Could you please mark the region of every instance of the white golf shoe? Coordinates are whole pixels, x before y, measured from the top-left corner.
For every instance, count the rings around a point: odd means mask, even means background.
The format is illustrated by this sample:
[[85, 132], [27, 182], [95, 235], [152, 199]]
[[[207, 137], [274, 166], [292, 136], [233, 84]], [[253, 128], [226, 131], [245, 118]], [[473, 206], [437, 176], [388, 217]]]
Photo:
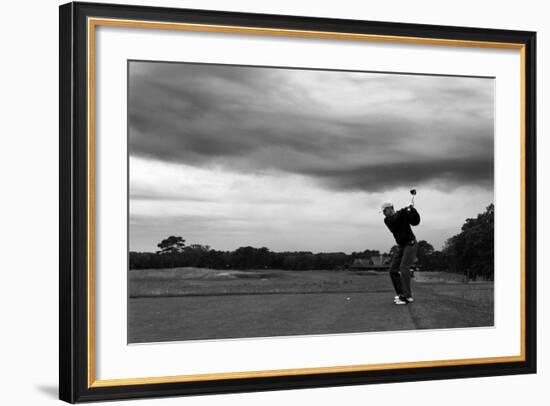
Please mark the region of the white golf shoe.
[[412, 297], [398, 296], [394, 299], [394, 304], [399, 305], [404, 305], [415, 302], [414, 301], [414, 299]]

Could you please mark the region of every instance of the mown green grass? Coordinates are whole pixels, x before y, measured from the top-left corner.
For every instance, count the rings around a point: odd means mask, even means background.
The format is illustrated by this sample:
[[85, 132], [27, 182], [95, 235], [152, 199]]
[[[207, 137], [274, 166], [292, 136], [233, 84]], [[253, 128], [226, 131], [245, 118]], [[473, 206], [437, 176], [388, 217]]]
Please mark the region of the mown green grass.
[[299, 271], [275, 270], [249, 270], [245, 271], [231, 270], [217, 270], [197, 268], [176, 268], [163, 270], [131, 270], [129, 277], [129, 287], [130, 297], [184, 296], [193, 295], [249, 294], [276, 293], [309, 293], [365, 291], [373, 291], [385, 288], [386, 283], [372, 276], [388, 276], [383, 272], [354, 272], [321, 270]]
[[407, 306], [393, 305], [393, 289], [387, 273], [316, 271], [244, 271], [234, 272], [193, 269], [178, 269], [164, 273], [160, 270], [131, 272], [128, 329], [129, 343], [234, 338], [343, 333], [494, 326], [493, 283], [465, 284], [443, 278], [422, 282], [423, 278], [414, 278], [412, 287], [416, 302]]

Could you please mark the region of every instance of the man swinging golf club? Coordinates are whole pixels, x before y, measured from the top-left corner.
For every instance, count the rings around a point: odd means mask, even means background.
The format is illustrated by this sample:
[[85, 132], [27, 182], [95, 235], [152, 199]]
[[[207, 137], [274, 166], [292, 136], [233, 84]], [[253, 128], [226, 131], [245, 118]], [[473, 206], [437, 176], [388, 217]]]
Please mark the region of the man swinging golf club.
[[420, 222], [420, 215], [414, 207], [414, 197], [417, 191], [413, 189], [410, 192], [413, 197], [410, 205], [396, 212], [392, 203], [388, 202], [383, 203], [382, 207], [382, 211], [385, 217], [384, 222], [392, 233], [394, 237], [398, 247], [392, 258], [390, 266], [390, 277], [397, 295], [394, 299], [394, 303], [398, 305], [405, 305], [413, 302], [411, 287], [411, 280], [410, 269], [416, 258], [418, 246], [415, 236], [411, 229], [410, 225], [417, 226]]

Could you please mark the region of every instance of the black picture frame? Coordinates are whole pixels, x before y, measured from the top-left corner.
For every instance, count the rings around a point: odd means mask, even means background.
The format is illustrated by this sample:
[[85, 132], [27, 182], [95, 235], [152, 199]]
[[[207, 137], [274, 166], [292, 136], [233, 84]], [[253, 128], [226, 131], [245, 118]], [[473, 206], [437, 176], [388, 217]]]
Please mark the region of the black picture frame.
[[[103, 400], [241, 392], [414, 381], [536, 373], [536, 32], [412, 24], [228, 12], [75, 2], [59, 6], [60, 23], [59, 44], [60, 55], [59, 88], [60, 159], [59, 164], [60, 197], [59, 308], [59, 398], [70, 403]], [[524, 359], [512, 362], [482, 363], [359, 371], [197, 381], [149, 383], [109, 386], [95, 386], [90, 384], [88, 343], [89, 337], [89, 285], [86, 271], [89, 264], [88, 223], [87, 211], [89, 206], [87, 136], [88, 117], [87, 92], [87, 21], [89, 17], [102, 18], [267, 28], [281, 30], [292, 30], [463, 41], [517, 44], [524, 51], [524, 197], [524, 302]]]

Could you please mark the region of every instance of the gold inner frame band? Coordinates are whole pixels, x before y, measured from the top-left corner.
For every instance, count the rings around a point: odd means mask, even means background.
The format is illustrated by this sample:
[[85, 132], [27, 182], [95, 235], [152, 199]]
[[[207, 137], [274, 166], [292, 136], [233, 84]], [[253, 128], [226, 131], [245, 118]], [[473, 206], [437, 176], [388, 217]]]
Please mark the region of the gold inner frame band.
[[[100, 18], [88, 18], [87, 24], [88, 68], [88, 204], [88, 271], [87, 275], [88, 293], [88, 388], [148, 384], [152, 384], [246, 378], [291, 376], [317, 374], [385, 370], [404, 368], [414, 368], [519, 362], [526, 360], [525, 290], [525, 135], [525, 79], [525, 45], [516, 43], [460, 40], [349, 33], [234, 26], [161, 22]], [[95, 154], [95, 29], [98, 26], [122, 27], [243, 34], [325, 39], [332, 39], [417, 44], [437, 46], [454, 46], [505, 49], [520, 50], [521, 79], [520, 121], [521, 204], [520, 291], [520, 332], [521, 346], [519, 355], [510, 356], [394, 363], [370, 364], [256, 371], [228, 372], [153, 377], [95, 380], [95, 284], [94, 239]]]

